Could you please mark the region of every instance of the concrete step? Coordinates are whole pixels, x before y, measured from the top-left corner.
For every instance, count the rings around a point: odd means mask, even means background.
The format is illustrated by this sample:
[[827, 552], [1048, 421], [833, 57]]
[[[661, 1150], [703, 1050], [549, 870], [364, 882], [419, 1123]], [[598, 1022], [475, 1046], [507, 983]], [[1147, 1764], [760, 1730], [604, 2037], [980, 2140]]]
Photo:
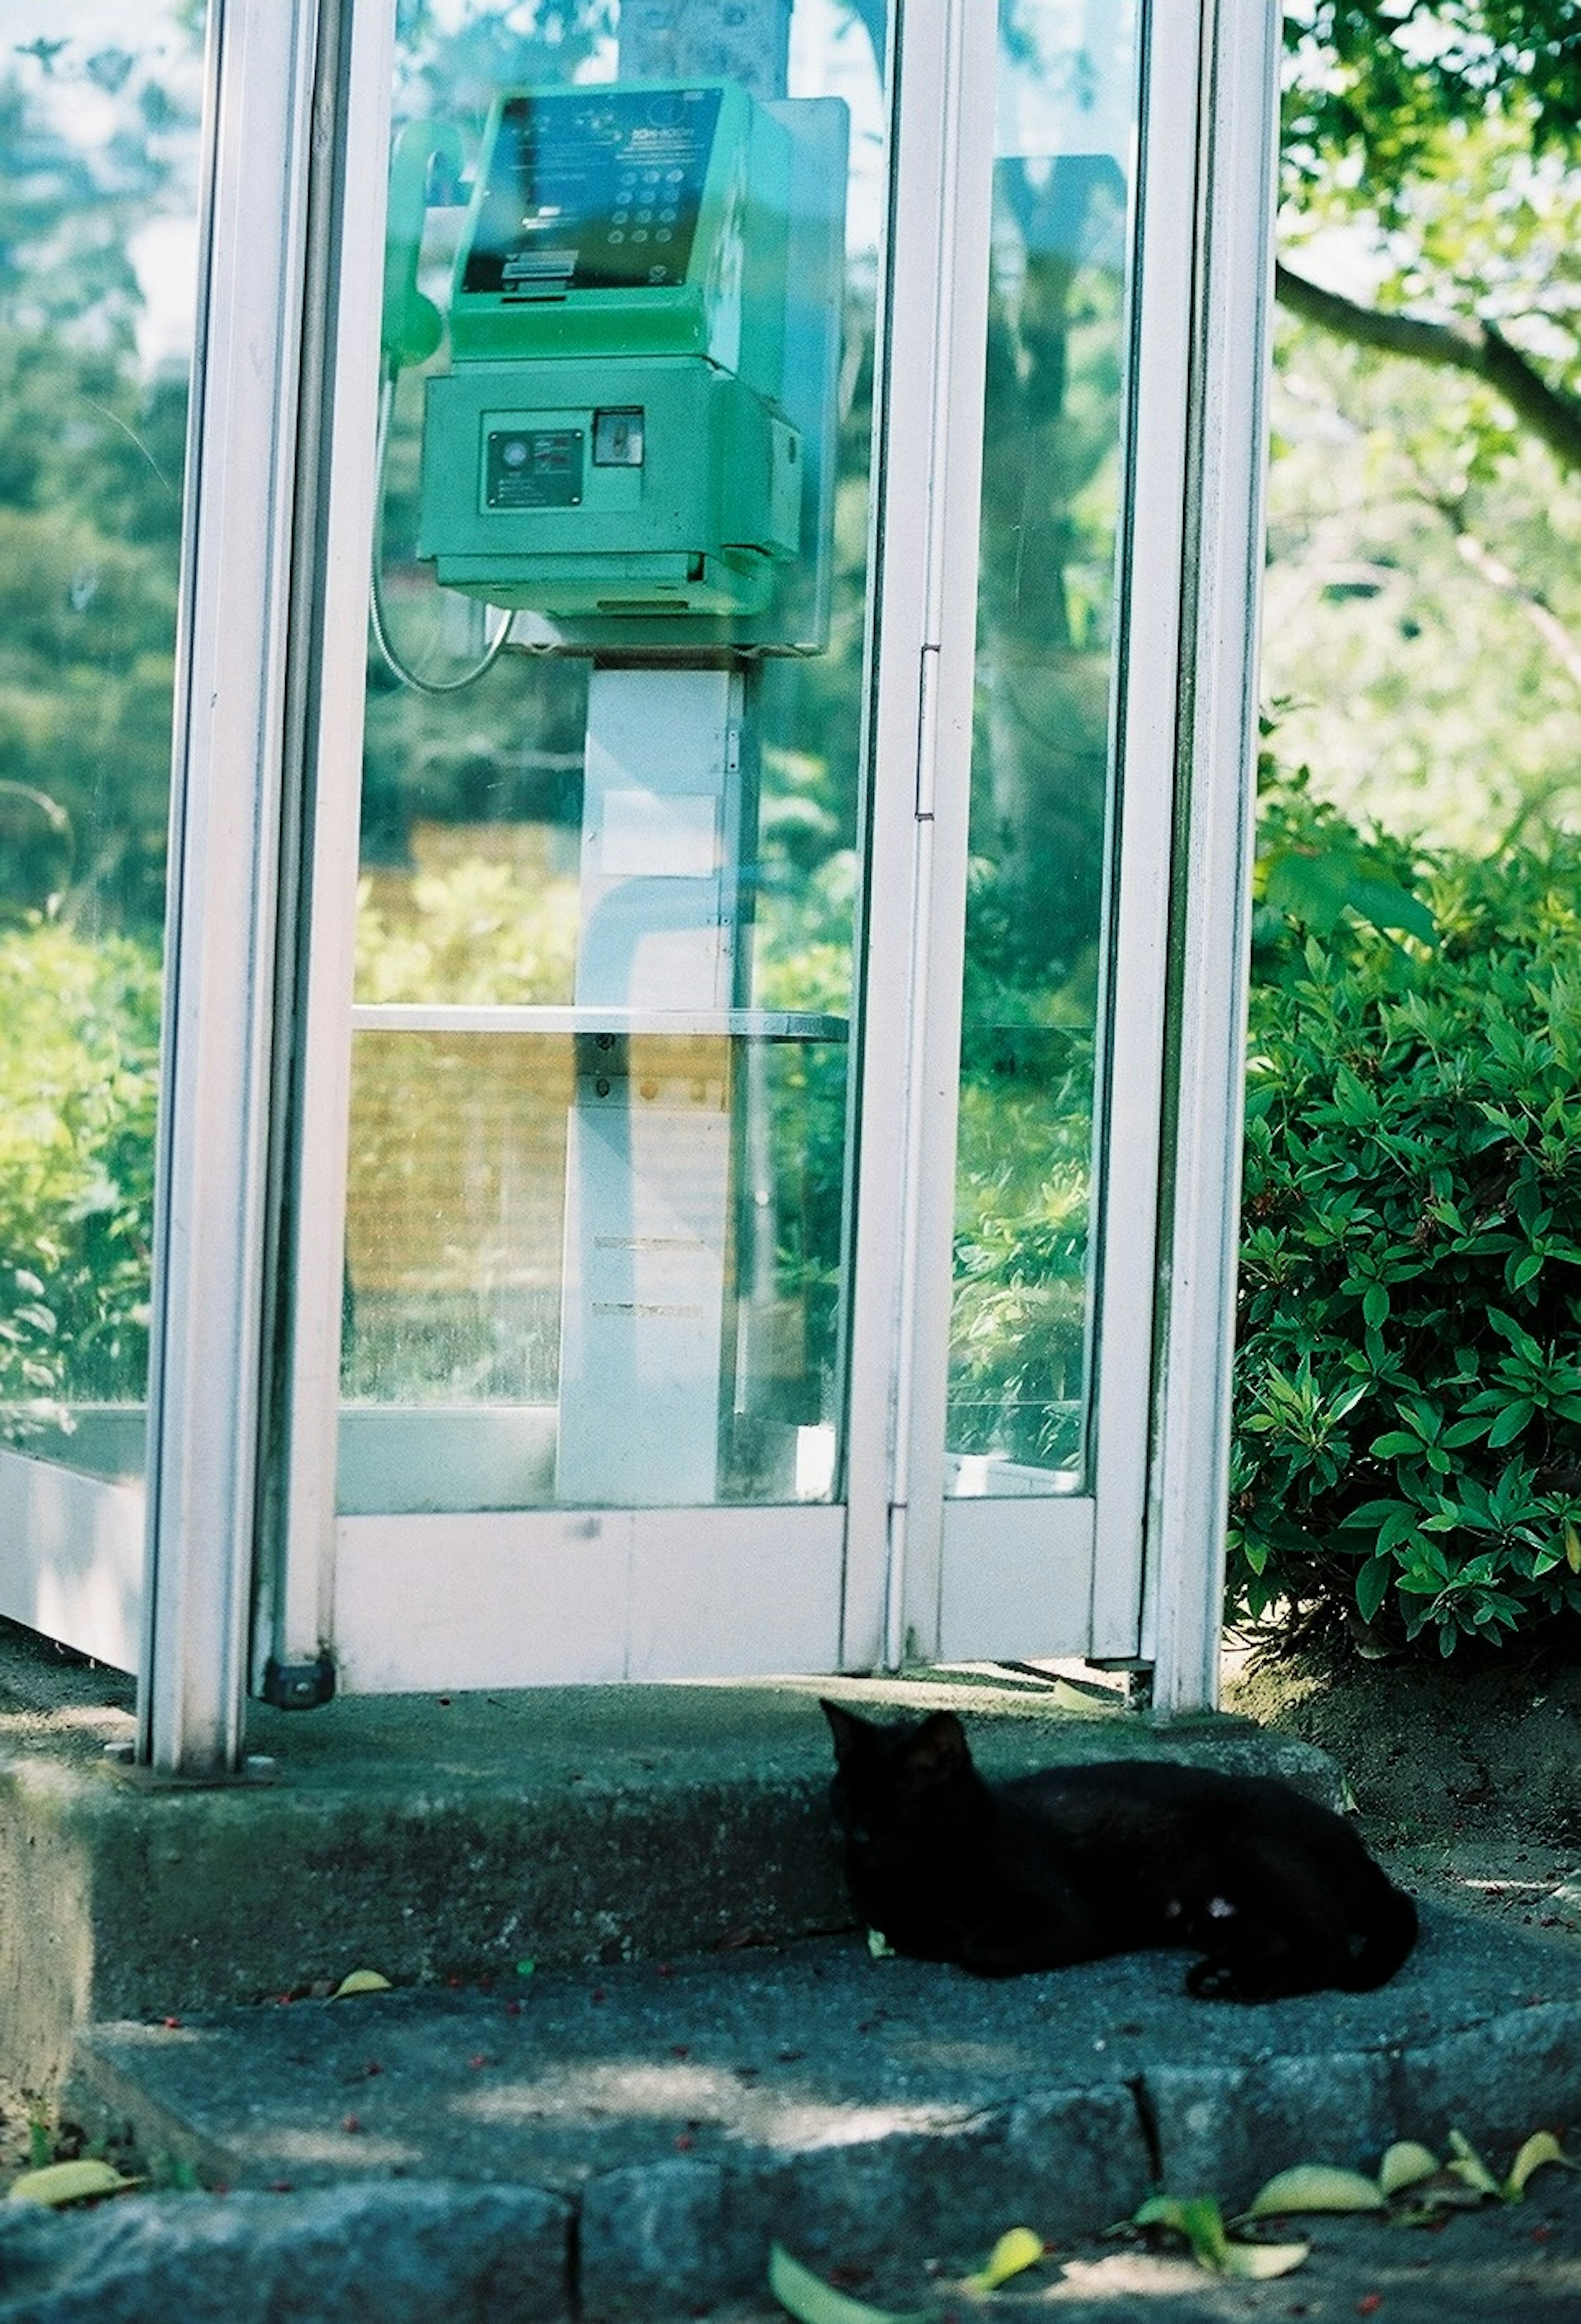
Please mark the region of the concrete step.
[[[430, 2217], [450, 2274], [440, 2288], [450, 2324], [501, 2316], [619, 2319], [697, 2313], [760, 2290], [768, 2241], [777, 2236], [816, 2268], [861, 2268], [913, 2305], [930, 2260], [972, 2265], [1004, 2227], [1021, 2220], [1063, 2240], [1127, 2216], [1152, 2185], [1239, 2206], [1275, 2169], [1312, 2159], [1371, 2170], [1396, 2136], [1439, 2145], [1457, 2127], [1503, 2161], [1531, 2129], [1581, 2124], [1581, 1968], [1568, 1952], [1436, 1911], [1411, 1960], [1382, 1993], [1314, 1996], [1255, 2009], [1185, 1998], [1182, 1955], [1149, 1954], [989, 1985], [933, 1965], [871, 1958], [859, 1938], [826, 1938], [698, 1958], [509, 1975], [484, 1990], [407, 1991], [92, 2026], [78, 2039], [69, 2104], [87, 2123], [246, 2194], [254, 2238], [283, 2236], [294, 2205], [312, 2250], [339, 2232], [354, 2246], [381, 2216], [400, 2248]], [[516, 2242], [508, 2305], [496, 2264], [503, 2218]], [[247, 2324], [252, 2291], [216, 2317]], [[375, 2302], [345, 2314], [406, 2316]]]
[[337, 1702], [308, 1714], [253, 1710], [248, 1743], [267, 1763], [261, 1779], [227, 1788], [158, 1787], [105, 1757], [132, 1731], [129, 1682], [59, 1659], [42, 1641], [0, 1625], [0, 1884], [13, 1908], [0, 1932], [0, 2081], [47, 2099], [78, 2026], [94, 2020], [190, 2013], [336, 1982], [347, 1969], [371, 1962], [401, 1985], [510, 1974], [524, 1956], [544, 1967], [675, 1957], [746, 1939], [786, 1940], [842, 1925], [850, 1919], [826, 1804], [831, 1748], [815, 1698], [821, 1688], [868, 1707], [951, 1705], [964, 1711], [985, 1766], [1006, 1771], [1072, 1758], [1158, 1754], [1284, 1775], [1332, 1799], [1338, 1779], [1324, 1754], [1233, 1719], [1154, 1728], [1068, 1685], [983, 1672], [909, 1682], [788, 1680], [753, 1685], [620, 1687]]

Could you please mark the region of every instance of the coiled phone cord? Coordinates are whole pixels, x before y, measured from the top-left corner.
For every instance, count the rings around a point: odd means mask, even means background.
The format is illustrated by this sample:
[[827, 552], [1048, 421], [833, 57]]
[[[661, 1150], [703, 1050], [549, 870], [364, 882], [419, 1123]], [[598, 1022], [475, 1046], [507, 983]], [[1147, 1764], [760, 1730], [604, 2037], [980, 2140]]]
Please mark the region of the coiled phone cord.
[[500, 622], [481, 659], [468, 671], [442, 680], [425, 677], [404, 661], [391, 642], [383, 593], [382, 569], [387, 452], [399, 373], [388, 360], [381, 367], [376, 447], [377, 477], [372, 550], [370, 613], [372, 636], [383, 662], [400, 684], [424, 696], [442, 696], [458, 693], [476, 683], [495, 663], [505, 647], [514, 618], [513, 611], [501, 611]]

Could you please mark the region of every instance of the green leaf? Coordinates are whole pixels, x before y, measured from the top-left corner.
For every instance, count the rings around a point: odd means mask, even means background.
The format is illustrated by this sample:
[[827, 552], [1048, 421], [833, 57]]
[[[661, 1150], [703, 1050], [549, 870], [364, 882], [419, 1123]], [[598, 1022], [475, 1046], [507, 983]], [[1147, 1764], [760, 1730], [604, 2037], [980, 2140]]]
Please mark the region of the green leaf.
[[1504, 1407], [1495, 1417], [1489, 1430], [1487, 1441], [1490, 1450], [1506, 1445], [1521, 1433], [1535, 1415], [1538, 1406], [1529, 1398], [1518, 1398]]
[[928, 2324], [933, 2310], [906, 2311], [885, 2310], [853, 2299], [825, 2283], [777, 2243], [771, 2244], [768, 2273], [768, 2287], [780, 2304], [801, 2324]]
[[1370, 1624], [1374, 1620], [1387, 1595], [1391, 1576], [1389, 1563], [1383, 1557], [1374, 1557], [1360, 1568], [1356, 1577], [1356, 1596], [1357, 1609], [1364, 1621]]
[[1421, 901], [1400, 885], [1381, 879], [1363, 877], [1353, 881], [1347, 900], [1350, 908], [1379, 928], [1408, 934], [1429, 945], [1437, 944], [1439, 930], [1432, 914]]
[[1276, 856], [1270, 864], [1264, 891], [1267, 906], [1305, 924], [1317, 936], [1326, 935], [1337, 926], [1343, 916], [1350, 883], [1350, 867], [1345, 857], [1292, 848]]
[[1187, 2240], [1195, 2259], [1204, 2267], [1218, 2273], [1227, 2244], [1220, 2208], [1213, 2197], [1181, 2200], [1162, 2195], [1146, 2200], [1133, 2217], [1137, 2226], [1160, 2225], [1180, 2234]]
[[1451, 2129], [1448, 2136], [1451, 2153], [1445, 2169], [1479, 2194], [1496, 2196], [1501, 2192], [1499, 2185], [1474, 2148], [1458, 2130]]
[[1544, 1352], [1540, 1343], [1512, 1318], [1497, 1309], [1489, 1308], [1486, 1320], [1508, 1342], [1516, 1354], [1523, 1357], [1530, 1362], [1540, 1365], [1544, 1361]]
[[1353, 2171], [1329, 2165], [1308, 2164], [1295, 2166], [1276, 2175], [1260, 2190], [1245, 2215], [1250, 2218], [1300, 2212], [1349, 2212], [1382, 2209], [1384, 2199], [1376, 2181]]
[[979, 2292], [990, 2292], [1015, 2275], [1037, 2264], [1045, 2255], [1043, 2237], [1025, 2227], [1012, 2227], [998, 2237], [983, 2269], [963, 2279], [968, 2287]]
[[1391, 2145], [1382, 2160], [1378, 2175], [1380, 2191], [1388, 2198], [1435, 2176], [1439, 2169], [1439, 2162], [1429, 2150], [1417, 2142], [1402, 2141]]
[[1537, 2170], [1549, 2164], [1555, 2164], [1573, 2172], [1581, 2170], [1581, 2166], [1566, 2155], [1552, 2134], [1545, 2130], [1531, 2135], [1524, 2143], [1516, 2157], [1502, 2190], [1507, 2202], [1523, 2200], [1526, 2183]]
[[392, 1990], [391, 1981], [377, 1970], [363, 1969], [349, 1972], [336, 1987], [331, 1998], [337, 1999]]
[[119, 2193], [142, 2185], [142, 2181], [124, 2177], [106, 2161], [87, 2158], [58, 2163], [23, 2173], [7, 2190], [9, 2199], [55, 2208]]
[[1278, 2245], [1230, 2239], [1227, 2244], [1220, 2269], [1227, 2276], [1243, 2280], [1265, 2281], [1284, 2276], [1301, 2265], [1310, 2255], [1311, 2245], [1302, 2242]]

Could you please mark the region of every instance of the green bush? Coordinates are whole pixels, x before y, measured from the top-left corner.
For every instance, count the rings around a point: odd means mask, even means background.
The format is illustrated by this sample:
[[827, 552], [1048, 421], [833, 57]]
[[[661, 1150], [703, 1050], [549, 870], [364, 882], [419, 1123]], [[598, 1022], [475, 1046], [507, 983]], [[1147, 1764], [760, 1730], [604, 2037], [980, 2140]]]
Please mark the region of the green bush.
[[1231, 1604], [1255, 1618], [1282, 1600], [1295, 1633], [1343, 1622], [1384, 1641], [1495, 1642], [1581, 1606], [1581, 841], [1562, 837], [1546, 852], [1477, 860], [1426, 855], [1356, 830], [1312, 799], [1300, 777], [1275, 781], [1264, 814], [1251, 1029], [1230, 1554]]
[[140, 1397], [143, 1391], [146, 1360], [160, 973], [150, 953], [129, 938], [85, 940], [58, 924], [37, 923], [0, 933], [0, 1432], [16, 1439], [61, 1402]]

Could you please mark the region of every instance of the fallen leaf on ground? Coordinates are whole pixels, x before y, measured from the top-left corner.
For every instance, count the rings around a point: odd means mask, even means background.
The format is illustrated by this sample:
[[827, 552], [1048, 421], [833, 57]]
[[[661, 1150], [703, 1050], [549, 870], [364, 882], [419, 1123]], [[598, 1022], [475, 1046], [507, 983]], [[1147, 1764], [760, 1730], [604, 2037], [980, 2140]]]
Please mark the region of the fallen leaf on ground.
[[8, 2199], [27, 2201], [51, 2208], [117, 2193], [142, 2184], [139, 2180], [125, 2177], [106, 2161], [86, 2158], [53, 2163], [24, 2173], [10, 2185]]
[[989, 2292], [1016, 2274], [1036, 2264], [1043, 2255], [1043, 2239], [1028, 2227], [1017, 2227], [1008, 2230], [998, 2238], [983, 2269], [963, 2279], [969, 2289], [982, 2292]]
[[1445, 2167], [1451, 2173], [1480, 2194], [1496, 2197], [1502, 2192], [1499, 2184], [1474, 2148], [1458, 2130], [1451, 2129], [1448, 2135], [1451, 2155]]
[[870, 1957], [876, 1960], [896, 1958], [894, 1949], [881, 1932], [869, 1928], [867, 1933], [867, 1943]]
[[799, 2324], [930, 2324], [931, 2311], [896, 2312], [881, 2310], [841, 2293], [818, 2278], [777, 2243], [770, 2246], [768, 2281], [770, 2291]]
[[347, 1974], [335, 1989], [331, 1998], [351, 1997], [357, 1995], [392, 1990], [391, 1981], [381, 1973], [372, 1969], [357, 1969]]
[[[1245, 2217], [1253, 2218], [1295, 2212], [1354, 2212], [1383, 2209], [1385, 2199], [1377, 2181], [1350, 2170], [1328, 2165], [1306, 2164], [1293, 2167], [1276, 2175], [1259, 2190]], [[1438, 2167], [1429, 2156], [1429, 2169]]]
[[1447, 2169], [1437, 2172], [1431, 2179], [1416, 2183], [1410, 2191], [1408, 2200], [1392, 2205], [1386, 2216], [1390, 2225], [1415, 2227], [1441, 2226], [1451, 2209], [1478, 2209], [1488, 2200], [1484, 2192], [1469, 2185]]
[[1581, 2165], [1565, 2154], [1554, 2135], [1545, 2130], [1531, 2135], [1524, 2143], [1515, 2159], [1502, 2191], [1505, 2201], [1523, 2200], [1526, 2184], [1532, 2174], [1546, 2164], [1556, 2164], [1571, 2171], [1581, 2169]]
[[1440, 2166], [1432, 2153], [1419, 2142], [1399, 2141], [1387, 2150], [1381, 2163], [1378, 2176], [1379, 2188], [1385, 2199], [1437, 2175]]
[[1249, 2280], [1269, 2280], [1284, 2275], [1303, 2264], [1312, 2248], [1309, 2243], [1269, 2244], [1227, 2240], [1221, 2271], [1228, 2276]]
[[1134, 2215], [1134, 2224], [1143, 2227], [1161, 2226], [1182, 2236], [1190, 2244], [1193, 2255], [1203, 2266], [1217, 2271], [1227, 2241], [1218, 2202], [1212, 2198], [1195, 2199], [1188, 2201], [1162, 2195], [1148, 2199]]
[[1271, 2245], [1233, 2240], [1227, 2235], [1218, 2201], [1210, 2197], [1182, 2201], [1163, 2195], [1149, 2199], [1134, 2216], [1135, 2226], [1163, 2226], [1184, 2236], [1197, 2263], [1210, 2272], [1249, 2280], [1264, 2280], [1286, 2274], [1305, 2262], [1311, 2247], [1306, 2244]]

